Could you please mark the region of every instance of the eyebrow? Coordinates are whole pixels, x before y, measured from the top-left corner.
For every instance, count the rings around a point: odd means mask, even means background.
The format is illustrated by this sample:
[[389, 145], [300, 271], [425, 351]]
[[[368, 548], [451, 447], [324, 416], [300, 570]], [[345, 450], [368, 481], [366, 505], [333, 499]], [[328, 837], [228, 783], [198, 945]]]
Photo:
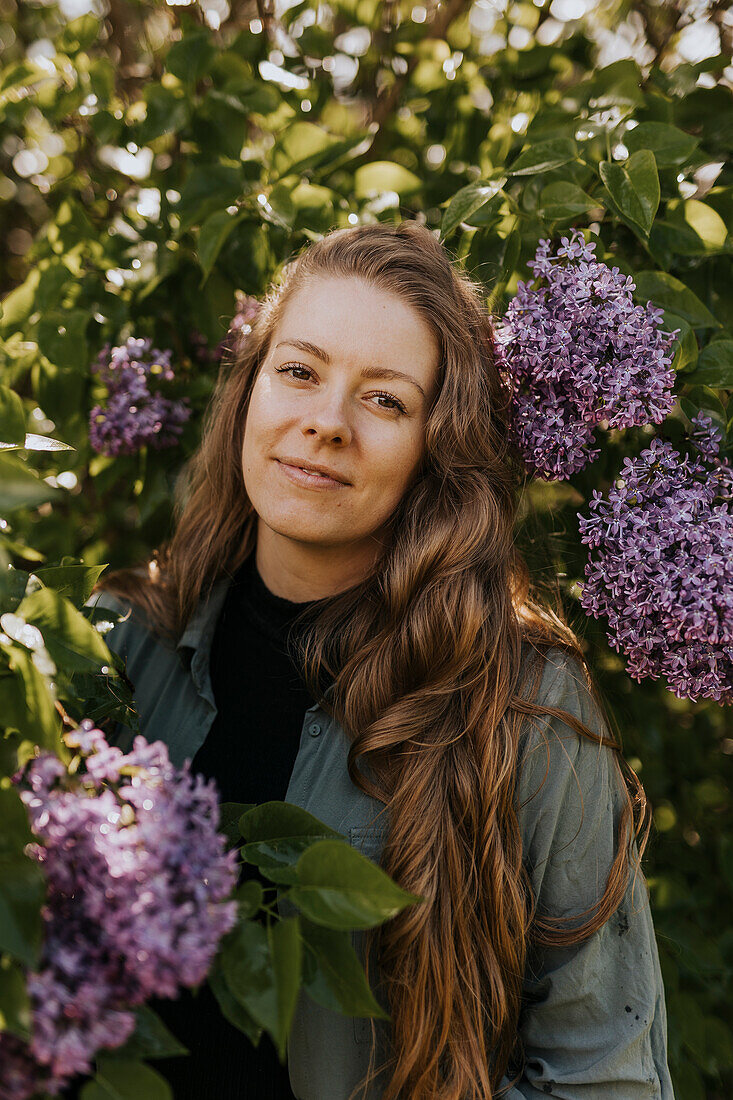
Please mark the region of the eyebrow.
[[[407, 382], [415, 386], [422, 396], [426, 397], [423, 387], [411, 376], [395, 369], [375, 366], [361, 368], [361, 377], [368, 379], [381, 379], [389, 381], [399, 380]], [[289, 345], [307, 353], [319, 359], [327, 365], [331, 365], [331, 357], [325, 350], [306, 340], [294, 338], [279, 341], [275, 348], [285, 345]]]

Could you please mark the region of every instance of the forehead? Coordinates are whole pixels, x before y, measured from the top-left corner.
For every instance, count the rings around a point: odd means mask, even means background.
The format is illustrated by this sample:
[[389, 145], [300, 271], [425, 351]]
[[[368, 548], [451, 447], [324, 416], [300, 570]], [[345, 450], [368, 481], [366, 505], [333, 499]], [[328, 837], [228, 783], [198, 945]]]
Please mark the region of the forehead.
[[335, 361], [359, 367], [376, 364], [404, 369], [409, 363], [417, 375], [419, 367], [428, 376], [437, 369], [439, 354], [437, 343], [428, 322], [408, 303], [395, 294], [356, 278], [333, 279], [312, 276], [291, 297], [273, 334], [272, 349], [284, 337], [294, 337], [312, 342], [327, 351]]

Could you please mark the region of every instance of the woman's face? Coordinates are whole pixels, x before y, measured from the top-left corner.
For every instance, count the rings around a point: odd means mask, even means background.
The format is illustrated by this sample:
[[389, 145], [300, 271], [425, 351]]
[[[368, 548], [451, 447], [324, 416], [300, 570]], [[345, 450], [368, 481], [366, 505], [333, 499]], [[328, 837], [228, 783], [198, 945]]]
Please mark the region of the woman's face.
[[[429, 326], [413, 308], [396, 296], [354, 278], [338, 279], [313, 277], [289, 300], [253, 386], [243, 439], [242, 466], [246, 492], [267, 534], [320, 548], [363, 549], [366, 542], [373, 543], [412, 482], [423, 457], [427, 416], [437, 383], [439, 351]], [[337, 480], [302, 473], [297, 467], [324, 466]]]

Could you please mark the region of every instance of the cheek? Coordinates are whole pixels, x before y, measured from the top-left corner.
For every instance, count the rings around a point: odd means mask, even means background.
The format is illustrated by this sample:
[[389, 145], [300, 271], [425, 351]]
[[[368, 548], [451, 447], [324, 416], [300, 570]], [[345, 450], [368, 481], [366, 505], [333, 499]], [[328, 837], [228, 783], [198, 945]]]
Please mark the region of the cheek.
[[419, 430], [414, 432], [383, 439], [370, 448], [370, 464], [374, 477], [374, 483], [379, 485], [381, 492], [386, 493], [393, 497], [400, 497], [409, 483], [421, 461], [424, 447], [423, 432]]
[[283, 409], [274, 402], [268, 386], [256, 384], [252, 392], [246, 418], [243, 439], [243, 452], [251, 463], [256, 461], [261, 447], [276, 431], [283, 418]]

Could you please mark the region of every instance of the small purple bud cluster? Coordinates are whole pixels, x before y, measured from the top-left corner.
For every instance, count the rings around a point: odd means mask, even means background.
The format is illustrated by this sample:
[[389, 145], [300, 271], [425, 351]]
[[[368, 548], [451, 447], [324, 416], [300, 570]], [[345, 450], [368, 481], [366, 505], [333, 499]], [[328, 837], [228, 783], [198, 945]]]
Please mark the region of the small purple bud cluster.
[[637, 459], [625, 459], [620, 476], [606, 498], [594, 490], [588, 519], [579, 514], [581, 540], [598, 553], [586, 565], [581, 604], [588, 615], [607, 618], [609, 644], [627, 656], [627, 672], [635, 679], [664, 677], [670, 690], [679, 698], [710, 699], [733, 704], [733, 510], [733, 467], [717, 456], [721, 436], [708, 417], [700, 413], [692, 422], [691, 441], [701, 454], [683, 459], [670, 443], [655, 437]]
[[99, 453], [111, 456], [136, 453], [146, 444], [159, 449], [175, 445], [183, 425], [191, 415], [187, 397], [175, 401], [150, 390], [150, 381], [167, 382], [175, 379], [171, 363], [172, 351], [153, 348], [150, 338], [129, 338], [123, 345], [112, 348], [106, 343], [91, 369], [108, 387], [108, 397], [105, 405], [97, 405], [90, 411], [89, 422], [90, 445]]
[[546, 480], [568, 478], [598, 456], [593, 427], [621, 428], [661, 422], [672, 410], [674, 373], [671, 369], [673, 334], [661, 331], [662, 309], [633, 304], [634, 279], [594, 258], [595, 242], [586, 242], [581, 232], [574, 228], [552, 255], [549, 240], [540, 240], [534, 260], [528, 264], [535, 274], [534, 285], [521, 281], [497, 333], [500, 358], [513, 383], [512, 435], [531, 473]]
[[237, 289], [235, 293], [236, 305], [236, 312], [231, 322], [226, 336], [219, 344], [215, 351], [215, 356], [219, 361], [226, 355], [236, 354], [236, 352], [251, 330], [252, 324], [259, 310], [261, 303], [256, 297], [247, 295]]
[[176, 997], [181, 986], [194, 987], [204, 980], [222, 937], [236, 922], [236, 901], [230, 899], [237, 882], [237, 852], [218, 831], [219, 811], [215, 784], [191, 773], [189, 760], [179, 770], [170, 763], [166, 745], [137, 736], [129, 754], [107, 744], [103, 733], [85, 718], [78, 729], [63, 736], [67, 745], [77, 750], [80, 766], [73, 776], [57, 756], [44, 751], [14, 776], [37, 840], [26, 851], [43, 866], [47, 881], [42, 957], [38, 970], [27, 975], [32, 1012], [32, 1038], [28, 1044], [10, 1033], [0, 1033], [0, 1100], [24, 1100], [40, 1090], [55, 1096], [74, 1075], [91, 1073], [93, 1057], [100, 1048], [120, 1047], [135, 1029], [134, 1008], [152, 997]]
[[192, 359], [197, 365], [206, 368], [218, 363], [218, 358], [216, 349], [211, 347], [205, 335], [199, 329], [194, 329], [189, 332], [188, 340], [188, 344], [191, 350], [191, 355]]

